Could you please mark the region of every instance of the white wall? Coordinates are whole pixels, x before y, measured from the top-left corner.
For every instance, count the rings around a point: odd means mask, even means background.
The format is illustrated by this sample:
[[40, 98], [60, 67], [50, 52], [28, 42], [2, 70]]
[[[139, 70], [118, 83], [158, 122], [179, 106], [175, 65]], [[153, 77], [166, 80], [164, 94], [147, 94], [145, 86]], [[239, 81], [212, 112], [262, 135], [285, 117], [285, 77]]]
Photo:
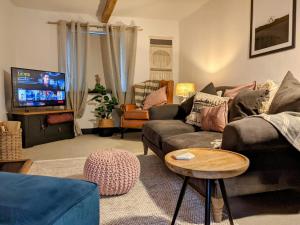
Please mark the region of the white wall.
[[6, 120], [6, 112], [4, 92], [4, 70], [9, 72], [11, 65], [15, 64], [14, 63], [15, 56], [14, 37], [14, 25], [13, 21], [14, 15], [14, 7], [9, 0], [1, 0], [0, 15], [0, 120]]
[[[46, 24], [49, 22], [47, 21], [69, 20], [84, 21], [84, 22], [88, 21], [95, 24], [97, 21], [96, 17], [93, 17], [86, 14], [77, 14], [56, 12], [36, 10], [22, 8], [16, 7], [16, 17], [15, 15], [17, 35], [16, 40], [16, 66], [20, 67], [47, 70], [54, 71], [58, 71], [58, 58], [57, 35], [57, 25]], [[97, 43], [94, 38], [91, 38], [91, 43], [96, 46], [89, 48], [90, 55], [92, 60], [89, 63], [88, 76], [93, 78], [95, 74], [93, 73], [101, 72], [100, 67], [95, 64], [95, 55], [97, 50], [99, 49]], [[101, 64], [100, 58], [98, 63]]]
[[[250, 13], [251, 0], [210, 0], [198, 11], [180, 22], [180, 81], [184, 81], [195, 82], [200, 89], [212, 80], [216, 85], [227, 84], [237, 84], [256, 80], [259, 82], [270, 79], [280, 82], [289, 69], [300, 79], [300, 48], [252, 59], [249, 59]], [[300, 30], [300, 14], [297, 18], [297, 30]], [[300, 37], [298, 34], [297, 43], [300, 44]], [[300, 10], [300, 5], [298, 4], [298, 13]]]
[[[97, 18], [86, 14], [77, 14], [57, 12], [45, 11], [20, 8], [16, 8], [16, 30], [18, 35], [16, 37], [16, 59], [15, 66], [20, 67], [56, 71], [58, 70], [57, 35], [57, 30], [56, 26], [47, 24], [48, 21], [55, 21], [63, 19], [68, 20], [75, 20], [89, 22], [92, 24], [99, 24]], [[134, 24], [140, 26], [143, 30], [138, 32], [137, 55], [135, 74], [135, 83], [144, 81], [149, 79], [149, 36], [163, 36], [172, 37], [174, 41], [174, 80], [178, 81], [179, 59], [179, 29], [178, 22], [172, 21], [157, 20], [134, 18], [113, 17], [110, 23], [116, 23], [121, 22], [127, 24]], [[89, 49], [89, 55], [91, 60], [88, 63], [88, 79], [89, 87], [92, 88], [94, 84], [94, 75], [97, 74], [103, 75], [103, 69], [101, 65], [100, 44], [94, 36], [90, 41], [93, 42]], [[93, 117], [88, 108], [86, 114], [80, 123], [83, 128], [89, 128], [94, 126]]]
[[[16, 59], [16, 66], [32, 68], [41, 68], [47, 70], [57, 70], [57, 37], [56, 26], [47, 24], [48, 21], [56, 21], [61, 19], [72, 20], [87, 21], [91, 23], [98, 23], [97, 18], [86, 14], [76, 14], [56, 12], [44, 11], [21, 8], [17, 8], [16, 18], [17, 22], [17, 29], [19, 34], [16, 41], [17, 46]], [[162, 36], [173, 37], [174, 41], [174, 80], [178, 79], [179, 46], [179, 31], [178, 22], [170, 21], [134, 18], [112, 17], [111, 22], [112, 23], [122, 22], [126, 24], [130, 24], [134, 23], [144, 29], [138, 33], [137, 56], [135, 75], [135, 82], [143, 81], [149, 78], [149, 36]], [[94, 73], [90, 75], [94, 78]]]

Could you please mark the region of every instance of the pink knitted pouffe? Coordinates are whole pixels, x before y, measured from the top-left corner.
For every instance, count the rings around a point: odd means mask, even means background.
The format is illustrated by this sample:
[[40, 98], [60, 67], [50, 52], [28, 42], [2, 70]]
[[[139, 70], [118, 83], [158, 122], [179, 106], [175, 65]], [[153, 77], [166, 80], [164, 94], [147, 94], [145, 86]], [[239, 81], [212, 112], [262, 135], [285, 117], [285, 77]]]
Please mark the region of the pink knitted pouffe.
[[87, 180], [99, 184], [99, 190], [101, 195], [111, 196], [112, 195], [119, 195], [127, 193], [134, 186], [138, 179], [140, 174], [140, 165], [139, 161], [135, 155], [129, 152], [122, 150], [113, 149], [109, 150], [105, 150], [97, 152], [90, 154], [85, 163], [84, 170], [84, 176]]

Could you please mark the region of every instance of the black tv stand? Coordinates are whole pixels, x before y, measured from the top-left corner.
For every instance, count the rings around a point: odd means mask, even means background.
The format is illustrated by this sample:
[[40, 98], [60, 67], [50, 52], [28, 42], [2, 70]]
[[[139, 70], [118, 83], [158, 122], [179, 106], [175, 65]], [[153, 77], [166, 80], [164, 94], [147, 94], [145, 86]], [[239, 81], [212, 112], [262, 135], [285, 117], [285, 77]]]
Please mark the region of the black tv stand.
[[13, 112], [8, 114], [8, 120], [21, 121], [22, 133], [22, 144], [23, 148], [26, 148], [41, 144], [47, 143], [60, 140], [74, 138], [74, 120], [62, 123], [54, 124], [48, 124], [47, 121], [48, 115], [53, 114], [57, 114], [72, 113], [74, 118], [74, 110], [60, 110], [38, 111], [34, 111], [28, 112], [26, 108], [24, 113], [24, 111]]

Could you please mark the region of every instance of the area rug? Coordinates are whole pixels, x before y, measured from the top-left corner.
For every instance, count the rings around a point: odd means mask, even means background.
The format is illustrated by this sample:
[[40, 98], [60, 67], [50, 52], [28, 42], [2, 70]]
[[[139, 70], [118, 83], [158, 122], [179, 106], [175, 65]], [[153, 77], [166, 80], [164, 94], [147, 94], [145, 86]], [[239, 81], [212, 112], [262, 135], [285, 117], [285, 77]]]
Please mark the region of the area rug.
[[[101, 225], [169, 225], [175, 208], [183, 180], [171, 172], [166, 168], [159, 158], [153, 155], [144, 156], [138, 155], [141, 165], [141, 175], [139, 180], [133, 189], [128, 193], [124, 195], [112, 197], [101, 197], [100, 202], [100, 217]], [[41, 161], [34, 161], [29, 174], [71, 178], [76, 179], [84, 179], [82, 175], [85, 158], [73, 158], [71, 159], [45, 160]], [[176, 224], [181, 225], [204, 224], [204, 200], [199, 194], [189, 187], [186, 192]], [[229, 221], [226, 219], [219, 223], [210, 223], [216, 225], [229, 225]]]

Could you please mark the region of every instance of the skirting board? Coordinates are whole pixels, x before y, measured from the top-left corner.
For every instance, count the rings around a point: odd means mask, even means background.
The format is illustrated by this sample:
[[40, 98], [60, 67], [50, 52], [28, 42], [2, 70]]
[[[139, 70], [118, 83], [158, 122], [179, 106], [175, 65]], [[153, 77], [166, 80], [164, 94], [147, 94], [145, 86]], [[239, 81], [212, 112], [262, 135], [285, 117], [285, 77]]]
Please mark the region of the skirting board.
[[[81, 129], [83, 134], [85, 135], [88, 134], [98, 134], [99, 132], [99, 128], [83, 128], [85, 129]], [[126, 134], [128, 131], [128, 133], [133, 132], [138, 132], [142, 130], [139, 129], [125, 129]], [[120, 133], [121, 129], [122, 128], [115, 128], [115, 132], [114, 130], [115, 133]]]

